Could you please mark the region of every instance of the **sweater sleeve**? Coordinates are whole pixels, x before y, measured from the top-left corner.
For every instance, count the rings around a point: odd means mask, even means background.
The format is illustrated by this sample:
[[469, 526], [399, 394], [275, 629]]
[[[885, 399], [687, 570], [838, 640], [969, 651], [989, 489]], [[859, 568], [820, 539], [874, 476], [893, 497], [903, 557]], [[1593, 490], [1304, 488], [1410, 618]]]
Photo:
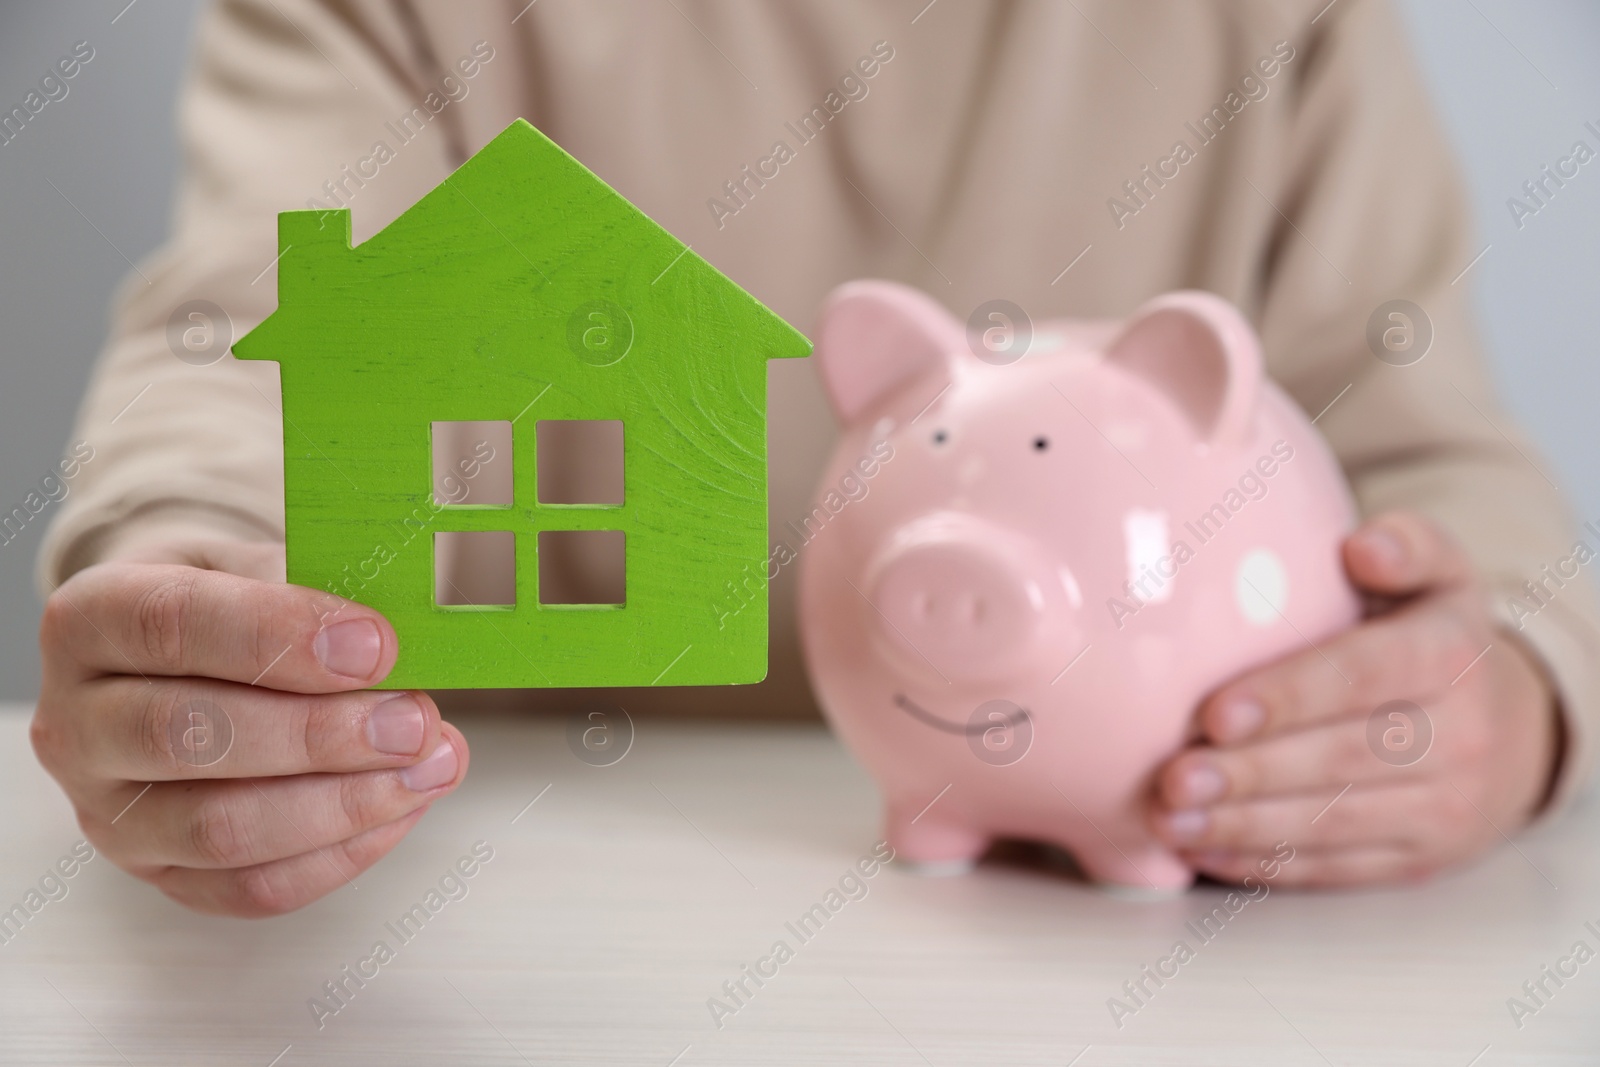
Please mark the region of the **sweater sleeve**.
[[77, 418], [78, 472], [41, 548], [37, 578], [46, 593], [76, 570], [161, 538], [200, 534], [250, 540], [282, 540], [282, 443], [277, 366], [233, 360], [227, 347], [276, 307], [277, 212], [284, 210], [349, 206], [358, 241], [381, 227], [450, 172], [453, 138], [445, 96], [430, 97], [429, 68], [405, 17], [408, 5], [368, 0], [225, 0], [203, 15], [180, 113], [184, 161], [171, 239], [126, 279], [118, 291], [110, 333]]
[[[1484, 243], [1473, 235], [1456, 168], [1406, 48], [1404, 28], [1383, 0], [1349, 0], [1330, 11], [1305, 43], [1292, 131], [1273, 186], [1259, 190], [1279, 211], [1261, 294], [1264, 342], [1277, 376], [1317, 420], [1344, 465], [1363, 514], [1408, 507], [1432, 517], [1465, 547], [1486, 583], [1494, 615], [1509, 634], [1486, 654], [1505, 654], [1514, 634], [1535, 652], [1555, 685], [1567, 736], [1550, 811], [1563, 807], [1592, 775], [1600, 710], [1600, 632], [1592, 589], [1572, 558], [1579, 542], [1600, 550], [1600, 538], [1579, 533], [1543, 461], [1498, 405], [1488, 377], [1470, 310], [1470, 270]], [[1545, 580], [1560, 567], [1566, 577]]]

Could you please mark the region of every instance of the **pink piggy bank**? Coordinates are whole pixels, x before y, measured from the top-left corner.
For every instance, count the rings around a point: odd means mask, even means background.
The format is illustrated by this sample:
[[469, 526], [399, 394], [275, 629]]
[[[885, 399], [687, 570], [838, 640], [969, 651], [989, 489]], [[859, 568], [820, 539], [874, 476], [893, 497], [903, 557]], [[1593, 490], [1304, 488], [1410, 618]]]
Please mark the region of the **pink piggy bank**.
[[[1089, 877], [1109, 888], [1177, 893], [1193, 882], [1193, 871], [1149, 832], [1142, 814], [1155, 768], [1182, 745], [1198, 702], [1208, 691], [1248, 668], [1312, 646], [1357, 620], [1360, 607], [1343, 574], [1339, 546], [1355, 520], [1348, 488], [1332, 455], [1304, 414], [1266, 378], [1255, 332], [1231, 305], [1207, 293], [1178, 291], [1152, 300], [1125, 322], [1060, 320], [1032, 328], [1003, 320], [981, 336], [920, 292], [884, 281], [845, 284], [829, 297], [817, 334], [816, 357], [832, 405], [845, 428], [811, 514], [801, 523], [800, 626], [809, 671], [827, 717], [884, 790], [887, 840], [903, 860], [932, 871], [963, 871], [998, 837], [1052, 842], [1070, 851]], [[1328, 685], [1348, 684], [1329, 666]]]

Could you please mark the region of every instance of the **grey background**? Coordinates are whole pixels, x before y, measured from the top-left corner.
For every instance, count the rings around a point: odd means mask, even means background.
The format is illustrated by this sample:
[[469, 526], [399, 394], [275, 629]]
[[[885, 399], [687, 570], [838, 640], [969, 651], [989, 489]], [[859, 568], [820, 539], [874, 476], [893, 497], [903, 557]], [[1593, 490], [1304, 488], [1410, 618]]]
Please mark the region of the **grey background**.
[[[167, 222], [177, 160], [173, 106], [201, 0], [112, 0], [108, 3], [5, 5], [0, 8], [0, 101], [8, 110], [76, 41], [87, 40], [97, 52], [61, 101], [51, 103], [18, 139], [0, 151], [0, 511], [17, 504], [64, 450], [80, 391], [105, 333], [109, 294], [134, 261], [157, 247]], [[1410, 34], [1467, 174], [1476, 205], [1480, 243], [1490, 249], [1462, 281], [1477, 292], [1486, 342], [1508, 405], [1553, 463], [1556, 478], [1584, 518], [1600, 519], [1600, 447], [1594, 442], [1592, 402], [1600, 395], [1600, 365], [1582, 355], [1590, 345], [1595, 286], [1600, 273], [1600, 159], [1591, 163], [1518, 231], [1505, 201], [1582, 137], [1595, 144], [1582, 123], [1600, 120], [1600, 68], [1592, 60], [1600, 38], [1600, 9], [1589, 0], [1400, 0]], [[0, 699], [32, 700], [39, 684], [35, 635], [40, 604], [32, 586], [32, 564], [46, 515], [0, 550]]]

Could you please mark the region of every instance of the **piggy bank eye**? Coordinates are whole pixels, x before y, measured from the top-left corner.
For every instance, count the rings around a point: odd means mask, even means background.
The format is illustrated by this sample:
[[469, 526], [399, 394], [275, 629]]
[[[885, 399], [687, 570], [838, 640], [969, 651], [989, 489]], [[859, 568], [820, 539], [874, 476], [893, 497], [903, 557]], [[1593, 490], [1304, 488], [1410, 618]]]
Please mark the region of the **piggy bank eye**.
[[943, 445], [948, 442], [949, 437], [948, 433], [943, 428], [935, 431], [932, 436], [932, 440], [935, 445]]
[[1043, 436], [1038, 436], [1033, 441], [1033, 447], [1035, 451], [1043, 452], [1049, 448], [1049, 439]]

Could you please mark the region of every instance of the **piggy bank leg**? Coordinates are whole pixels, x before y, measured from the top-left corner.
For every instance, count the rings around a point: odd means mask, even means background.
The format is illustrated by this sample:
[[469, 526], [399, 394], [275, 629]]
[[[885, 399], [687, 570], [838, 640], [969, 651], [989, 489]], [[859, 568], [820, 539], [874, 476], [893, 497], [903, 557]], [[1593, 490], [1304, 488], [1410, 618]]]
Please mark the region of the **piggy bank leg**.
[[1192, 885], [1196, 874], [1176, 854], [1156, 843], [1140, 845], [1125, 844], [1118, 848], [1103, 839], [1089, 846], [1075, 848], [1074, 854], [1088, 877], [1105, 893], [1127, 899], [1165, 899], [1180, 895]]
[[886, 814], [885, 840], [894, 850], [896, 860], [915, 873], [931, 876], [950, 876], [969, 872], [990, 843], [989, 835], [940, 817], [936, 809], [927, 810], [891, 803]]

